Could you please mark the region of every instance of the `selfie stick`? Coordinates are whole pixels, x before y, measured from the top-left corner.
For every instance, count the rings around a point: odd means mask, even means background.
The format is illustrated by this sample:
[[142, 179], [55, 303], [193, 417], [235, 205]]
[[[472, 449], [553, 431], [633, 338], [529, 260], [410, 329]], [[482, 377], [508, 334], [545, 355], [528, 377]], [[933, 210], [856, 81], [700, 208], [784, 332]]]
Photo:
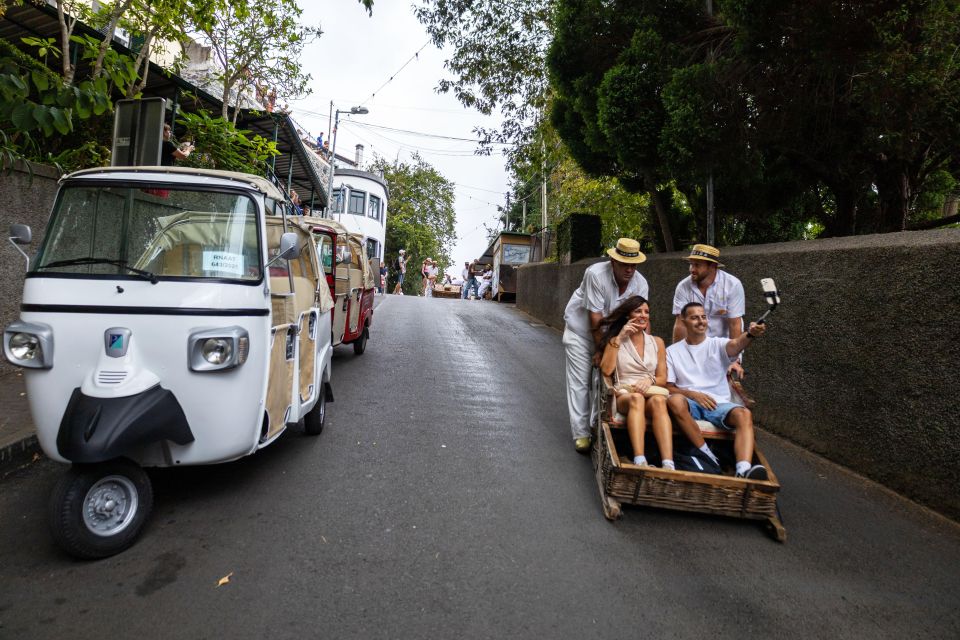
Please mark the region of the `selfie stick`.
[[779, 294], [774, 281], [772, 278], [763, 278], [761, 281], [761, 285], [763, 289], [765, 298], [770, 308], [757, 320], [756, 324], [764, 324], [767, 317], [772, 311], [776, 309], [780, 302]]

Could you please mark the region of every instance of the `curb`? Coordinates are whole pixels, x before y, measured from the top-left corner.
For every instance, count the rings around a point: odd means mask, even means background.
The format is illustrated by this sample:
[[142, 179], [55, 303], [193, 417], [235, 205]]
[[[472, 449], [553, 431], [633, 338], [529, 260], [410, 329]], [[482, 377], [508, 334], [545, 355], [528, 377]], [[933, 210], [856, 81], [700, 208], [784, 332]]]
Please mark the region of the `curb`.
[[0, 470], [8, 470], [16, 465], [28, 462], [33, 458], [34, 454], [41, 451], [36, 435], [30, 435], [19, 441], [0, 447]]

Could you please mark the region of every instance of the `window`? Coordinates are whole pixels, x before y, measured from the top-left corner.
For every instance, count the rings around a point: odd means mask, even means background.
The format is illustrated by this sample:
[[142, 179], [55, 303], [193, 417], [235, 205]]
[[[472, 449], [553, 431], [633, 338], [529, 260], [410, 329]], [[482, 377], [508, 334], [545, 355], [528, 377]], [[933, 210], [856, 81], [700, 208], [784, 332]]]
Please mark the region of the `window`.
[[530, 245], [510, 244], [505, 243], [503, 246], [503, 263], [508, 264], [523, 264], [529, 261]]
[[326, 275], [332, 275], [334, 271], [333, 256], [333, 246], [332, 239], [328, 236], [320, 233], [317, 237], [318, 253], [320, 257], [321, 265]]
[[[379, 249], [377, 240], [373, 239], [368, 239], [366, 245], [367, 243], [367, 255], [368, 259], [373, 258], [379, 258]], [[373, 196], [370, 197], [373, 198]]]
[[332, 196], [332, 202], [331, 211], [337, 213], [343, 213], [343, 189], [338, 188], [334, 190]]
[[365, 192], [350, 190], [348, 213], [363, 215], [364, 213], [365, 196], [366, 196]]
[[233, 192], [193, 191], [186, 189], [141, 189], [124, 186], [71, 186], [64, 189], [52, 215], [52, 223], [43, 246], [35, 259], [34, 269], [45, 274], [67, 274], [106, 278], [135, 278], [139, 277], [217, 279], [255, 282], [260, 280], [261, 264], [256, 205], [250, 196]]
[[381, 202], [379, 197], [370, 194], [368, 205], [367, 213], [368, 217], [379, 221], [381, 220], [380, 215], [380, 210]]

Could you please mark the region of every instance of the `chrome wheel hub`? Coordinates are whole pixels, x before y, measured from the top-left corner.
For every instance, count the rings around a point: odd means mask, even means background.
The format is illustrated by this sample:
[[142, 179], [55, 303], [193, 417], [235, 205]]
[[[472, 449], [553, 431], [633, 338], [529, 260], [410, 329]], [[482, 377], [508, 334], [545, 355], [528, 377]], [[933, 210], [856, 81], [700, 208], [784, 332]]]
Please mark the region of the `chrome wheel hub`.
[[138, 508], [138, 494], [134, 483], [128, 478], [117, 474], [100, 478], [89, 490], [84, 500], [83, 521], [88, 530], [95, 535], [106, 537], [116, 535], [124, 530], [133, 520]]

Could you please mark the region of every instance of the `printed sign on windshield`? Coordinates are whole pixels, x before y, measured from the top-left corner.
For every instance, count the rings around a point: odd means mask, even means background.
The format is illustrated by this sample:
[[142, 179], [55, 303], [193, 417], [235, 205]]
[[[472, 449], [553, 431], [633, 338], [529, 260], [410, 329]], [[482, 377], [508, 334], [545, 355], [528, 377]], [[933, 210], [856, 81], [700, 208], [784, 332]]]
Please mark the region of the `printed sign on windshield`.
[[240, 254], [221, 251], [203, 251], [203, 263], [202, 267], [205, 272], [216, 272], [225, 273], [238, 276], [242, 276], [244, 272], [244, 256]]

